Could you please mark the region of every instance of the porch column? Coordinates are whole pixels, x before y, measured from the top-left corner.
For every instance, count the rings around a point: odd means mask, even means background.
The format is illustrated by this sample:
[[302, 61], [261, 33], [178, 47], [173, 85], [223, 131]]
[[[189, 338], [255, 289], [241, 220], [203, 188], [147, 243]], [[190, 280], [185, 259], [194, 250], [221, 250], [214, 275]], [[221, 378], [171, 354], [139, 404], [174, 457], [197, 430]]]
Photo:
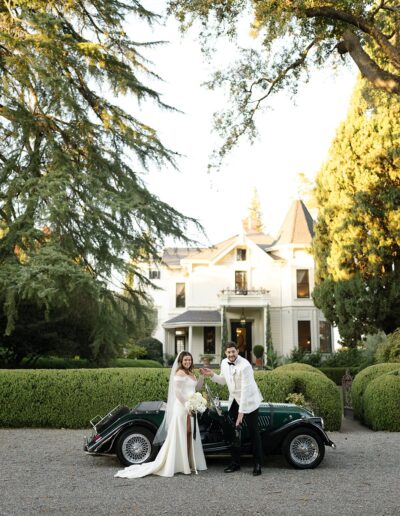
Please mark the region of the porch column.
[[193, 328], [194, 327], [190, 326], [188, 328], [188, 350], [193, 356], [192, 349], [192, 344], [193, 332]]

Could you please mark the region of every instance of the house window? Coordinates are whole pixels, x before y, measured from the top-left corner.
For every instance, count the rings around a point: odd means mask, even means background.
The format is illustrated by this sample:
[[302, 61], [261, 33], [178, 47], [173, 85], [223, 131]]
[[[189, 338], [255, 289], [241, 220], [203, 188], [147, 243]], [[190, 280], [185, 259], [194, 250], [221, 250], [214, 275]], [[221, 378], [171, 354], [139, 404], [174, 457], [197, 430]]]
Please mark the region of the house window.
[[309, 298], [310, 296], [309, 279], [309, 271], [307, 270], [298, 270], [296, 271], [297, 275], [297, 298]]
[[186, 337], [185, 332], [181, 330], [177, 330], [175, 334], [175, 355], [177, 355], [181, 352], [185, 350], [186, 341]]
[[158, 270], [149, 270], [149, 279], [153, 280], [157, 279], [160, 279], [160, 271]]
[[319, 323], [320, 341], [320, 351], [323, 353], [331, 353], [332, 351], [332, 337], [331, 326], [328, 322], [324, 321], [320, 321]]
[[246, 257], [247, 253], [246, 254], [246, 249], [242, 249], [238, 248], [237, 250], [236, 248], [236, 260], [239, 261], [246, 261]]
[[185, 307], [185, 283], [177, 283], [176, 286], [176, 307]]
[[235, 271], [235, 292], [238, 294], [247, 294], [247, 272], [245, 271]]
[[311, 352], [311, 325], [310, 321], [298, 321], [298, 346], [299, 350], [306, 352]]
[[215, 354], [215, 327], [204, 327], [204, 353], [207, 354]]

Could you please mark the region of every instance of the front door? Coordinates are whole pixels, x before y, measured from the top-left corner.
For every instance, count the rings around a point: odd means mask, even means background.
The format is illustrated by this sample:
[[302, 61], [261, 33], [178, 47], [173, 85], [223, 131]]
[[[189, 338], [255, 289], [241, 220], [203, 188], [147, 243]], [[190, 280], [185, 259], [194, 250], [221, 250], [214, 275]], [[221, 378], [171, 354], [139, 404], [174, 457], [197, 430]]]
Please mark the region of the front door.
[[231, 332], [232, 340], [238, 345], [239, 353], [242, 357], [246, 358], [251, 364], [252, 361], [251, 353], [252, 351], [252, 322], [247, 321], [243, 327], [240, 322], [231, 321]]

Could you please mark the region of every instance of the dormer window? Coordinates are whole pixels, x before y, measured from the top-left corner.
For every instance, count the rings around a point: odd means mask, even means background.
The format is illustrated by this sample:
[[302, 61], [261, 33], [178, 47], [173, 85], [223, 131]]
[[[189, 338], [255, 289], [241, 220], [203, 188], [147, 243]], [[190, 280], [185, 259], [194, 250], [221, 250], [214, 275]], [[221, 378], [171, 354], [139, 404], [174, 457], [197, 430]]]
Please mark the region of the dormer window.
[[239, 261], [246, 261], [247, 257], [247, 250], [242, 248], [237, 248], [236, 251], [236, 260]]

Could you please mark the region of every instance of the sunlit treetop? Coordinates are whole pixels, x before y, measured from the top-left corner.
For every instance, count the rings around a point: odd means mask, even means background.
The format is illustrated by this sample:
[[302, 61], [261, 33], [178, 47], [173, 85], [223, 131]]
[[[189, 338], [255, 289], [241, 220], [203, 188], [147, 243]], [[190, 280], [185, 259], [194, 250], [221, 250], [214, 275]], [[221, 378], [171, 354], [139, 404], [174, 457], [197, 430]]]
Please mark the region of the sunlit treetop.
[[216, 115], [215, 126], [225, 141], [219, 152], [220, 159], [235, 145], [238, 139], [245, 134], [251, 139], [256, 135], [255, 115], [271, 95], [283, 89], [295, 95], [300, 80], [307, 80], [314, 69], [322, 67], [333, 68], [348, 60], [352, 60], [373, 87], [395, 95], [400, 95], [400, 8], [398, 0], [321, 1], [314, 0], [169, 0], [169, 9], [180, 21], [184, 30], [194, 25], [204, 36], [203, 45], [213, 48], [212, 34], [217, 37], [223, 34], [235, 39], [243, 16], [250, 13], [252, 24], [251, 33], [261, 41], [260, 49], [241, 50], [238, 60], [228, 69], [217, 72], [210, 84], [212, 88], [221, 86], [229, 88], [231, 104], [224, 112]]

